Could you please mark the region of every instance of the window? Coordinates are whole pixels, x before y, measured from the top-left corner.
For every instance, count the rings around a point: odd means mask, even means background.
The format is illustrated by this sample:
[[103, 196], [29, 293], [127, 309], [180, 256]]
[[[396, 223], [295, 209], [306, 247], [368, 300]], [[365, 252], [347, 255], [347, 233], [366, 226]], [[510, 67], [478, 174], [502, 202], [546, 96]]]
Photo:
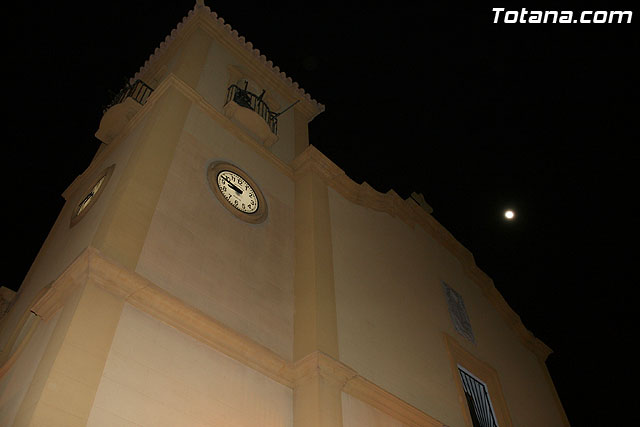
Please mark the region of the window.
[[455, 383], [464, 420], [467, 427], [512, 427], [512, 423], [503, 393], [497, 371], [487, 363], [479, 359], [468, 351], [463, 345], [469, 348], [473, 348], [472, 344], [465, 340], [460, 343], [450, 335], [444, 333], [444, 338], [450, 359], [453, 379]]
[[464, 368], [458, 364], [458, 369], [462, 383], [472, 422], [473, 427], [498, 427], [488, 390], [487, 385]]

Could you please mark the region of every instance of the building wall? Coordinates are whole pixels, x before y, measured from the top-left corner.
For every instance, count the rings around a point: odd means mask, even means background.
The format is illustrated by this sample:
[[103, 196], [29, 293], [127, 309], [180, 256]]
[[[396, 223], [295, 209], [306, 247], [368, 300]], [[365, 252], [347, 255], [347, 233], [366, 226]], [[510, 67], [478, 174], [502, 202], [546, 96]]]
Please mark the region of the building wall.
[[[166, 179], [139, 260], [136, 271], [167, 291], [237, 331], [246, 335], [269, 348], [287, 360], [292, 360], [293, 318], [293, 221], [294, 183], [272, 163], [257, 153], [253, 148], [239, 141], [194, 105], [189, 114]], [[250, 224], [240, 221], [223, 207], [213, 194], [208, 183], [206, 173], [209, 163], [219, 160], [227, 161], [240, 167], [256, 181], [265, 195], [269, 211], [266, 221], [260, 224]]]
[[59, 312], [55, 317], [47, 322], [40, 322], [37, 327], [33, 335], [20, 354], [15, 363], [7, 373], [0, 378], [0, 426], [9, 426], [13, 424], [14, 419], [32, 381], [37, 368], [38, 364], [42, 358], [46, 346], [57, 323], [59, 316]]
[[[293, 220], [294, 184], [274, 163], [234, 136], [218, 121], [194, 104], [191, 108], [183, 128], [135, 270], [169, 292], [237, 331], [250, 337], [288, 360], [292, 360], [293, 334]], [[205, 31], [197, 30], [182, 42], [181, 50], [192, 52], [190, 61], [201, 64], [201, 71], [194, 77], [190, 75], [194, 67], [184, 68], [179, 65], [190, 59], [188, 53], [167, 62], [167, 72], [174, 72], [188, 84], [192, 84], [204, 101], [221, 113], [225, 104], [228, 87], [239, 75], [266, 89], [270, 106], [281, 106], [286, 102], [282, 95], [265, 85], [263, 78], [255, 73], [236, 55]], [[258, 183], [267, 200], [269, 215], [264, 224], [252, 225], [239, 221], [222, 207], [210, 190], [206, 175], [207, 166], [213, 161], [227, 161], [241, 168]], [[288, 118], [283, 116], [279, 124], [279, 141], [271, 148], [275, 154], [286, 161], [293, 160], [293, 110]]]
[[366, 403], [348, 394], [343, 392], [342, 399], [343, 427], [407, 427], [406, 425]]
[[[468, 351], [497, 370], [513, 423], [519, 426], [562, 425], [553, 397], [536, 357], [526, 349], [474, 283], [464, 273], [459, 261], [420, 228], [413, 229], [397, 218], [352, 203], [329, 189], [340, 359], [370, 380], [409, 403], [448, 425], [465, 426], [448, 353], [443, 338], [443, 331], [453, 337]], [[443, 280], [464, 298], [477, 344], [472, 344], [454, 331], [442, 287]]]
[[125, 304], [88, 421], [88, 426], [211, 426], [292, 426], [292, 390], [237, 362], [128, 305]]

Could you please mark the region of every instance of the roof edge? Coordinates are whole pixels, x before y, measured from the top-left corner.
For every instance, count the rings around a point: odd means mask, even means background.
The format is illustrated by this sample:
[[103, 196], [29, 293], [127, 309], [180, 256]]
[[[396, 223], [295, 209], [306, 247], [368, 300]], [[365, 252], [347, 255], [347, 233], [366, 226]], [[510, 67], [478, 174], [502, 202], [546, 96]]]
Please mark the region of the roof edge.
[[465, 247], [442, 225], [426, 211], [409, 198], [404, 200], [392, 189], [385, 193], [379, 192], [365, 182], [358, 184], [354, 181], [341, 169], [314, 146], [311, 145], [293, 161], [292, 166], [296, 174], [311, 168], [331, 187], [348, 200], [356, 204], [378, 211], [385, 212], [393, 217], [397, 217], [411, 227], [419, 226], [450, 252], [460, 263], [464, 272], [480, 289], [483, 294], [526, 348], [536, 355], [541, 362], [545, 362], [552, 350], [524, 326], [519, 315], [512, 309], [495, 286], [492, 279], [476, 265], [472, 253]]
[[170, 47], [176, 39], [184, 30], [188, 23], [197, 17], [202, 17], [209, 20], [210, 23], [230, 40], [251, 59], [265, 68], [278, 81], [285, 87], [290, 89], [297, 96], [305, 100], [311, 109], [310, 119], [325, 111], [325, 106], [314, 99], [296, 82], [284, 72], [256, 48], [227, 23], [207, 6], [205, 6], [203, 0], [198, 0], [195, 6], [177, 25], [165, 38], [129, 81], [132, 83], [148, 72]]

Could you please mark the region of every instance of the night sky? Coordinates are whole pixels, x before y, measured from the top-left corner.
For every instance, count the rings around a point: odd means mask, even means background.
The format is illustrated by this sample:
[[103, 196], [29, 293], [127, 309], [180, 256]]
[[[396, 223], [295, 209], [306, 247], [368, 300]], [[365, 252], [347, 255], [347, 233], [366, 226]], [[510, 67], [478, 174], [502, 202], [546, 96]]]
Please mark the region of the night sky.
[[[413, 191], [421, 192], [434, 210], [433, 216], [473, 253], [478, 266], [485, 271], [528, 329], [554, 350], [547, 363], [572, 425], [623, 425], [637, 398], [620, 390], [630, 381], [637, 358], [629, 349], [637, 335], [636, 268], [640, 234], [637, 220], [638, 110], [638, 9], [634, 10], [633, 24], [494, 24], [492, 7], [542, 9], [530, 3], [496, 2], [386, 3], [381, 6], [300, 2], [205, 2], [326, 108], [310, 125], [310, 141], [357, 182], [365, 181], [381, 192], [392, 189], [405, 199]], [[17, 290], [62, 207], [61, 193], [88, 165], [100, 142], [94, 137], [104, 107], [192, 7], [196, 0], [165, 2], [115, 0], [108, 2], [25, 2], [4, 7], [4, 48], [5, 136], [2, 143], [3, 251], [0, 284]], [[582, 2], [578, 10], [629, 10], [620, 4]], [[570, 3], [556, 2], [546, 9], [573, 9]], [[504, 221], [503, 210], [515, 209], [515, 221]]]

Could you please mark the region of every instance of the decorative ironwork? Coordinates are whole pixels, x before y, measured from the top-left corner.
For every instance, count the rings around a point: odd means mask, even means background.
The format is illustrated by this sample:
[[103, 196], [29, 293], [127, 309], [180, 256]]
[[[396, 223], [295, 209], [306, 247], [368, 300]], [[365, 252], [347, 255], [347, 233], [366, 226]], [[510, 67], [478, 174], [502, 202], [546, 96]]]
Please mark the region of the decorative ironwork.
[[227, 103], [232, 100], [241, 107], [247, 108], [252, 110], [262, 117], [268, 125], [273, 134], [277, 134], [278, 117], [281, 113], [273, 113], [263, 99], [265, 91], [263, 90], [259, 96], [247, 90], [247, 86], [245, 84], [245, 88], [241, 88], [233, 83], [228, 89], [226, 101]]
[[471, 375], [465, 370], [459, 367], [459, 371], [470, 412], [472, 420], [473, 427], [498, 427], [492, 407], [486, 385]]
[[137, 80], [132, 84], [128, 84], [121, 90], [115, 95], [110, 104], [109, 104], [104, 108], [104, 112], [105, 111], [114, 106], [122, 102], [127, 98], [130, 97], [140, 104], [144, 105], [154, 89], [149, 86], [141, 80]]

